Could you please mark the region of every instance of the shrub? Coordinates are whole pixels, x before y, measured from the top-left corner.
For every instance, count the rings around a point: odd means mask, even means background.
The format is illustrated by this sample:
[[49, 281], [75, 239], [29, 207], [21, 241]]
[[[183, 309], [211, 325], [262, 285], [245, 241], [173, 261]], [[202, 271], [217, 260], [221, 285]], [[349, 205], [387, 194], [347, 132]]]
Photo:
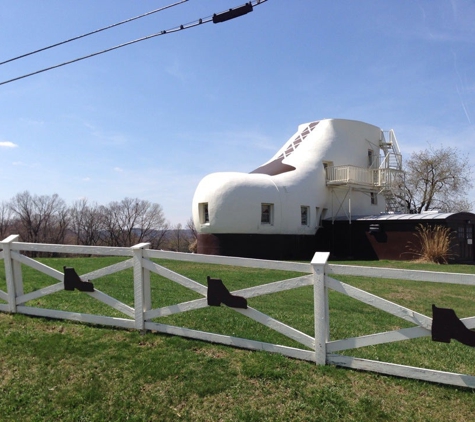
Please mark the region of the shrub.
[[408, 246], [411, 253], [419, 257], [419, 260], [423, 262], [433, 262], [439, 264], [447, 264], [449, 259], [454, 255], [451, 251], [451, 246], [453, 237], [453, 233], [449, 228], [438, 225], [432, 226], [419, 224], [416, 228], [416, 232], [414, 234], [418, 240], [418, 243], [409, 242]]
[[198, 248], [197, 243], [198, 245], [197, 239], [194, 239], [189, 245], [189, 251], [192, 253], [197, 253]]

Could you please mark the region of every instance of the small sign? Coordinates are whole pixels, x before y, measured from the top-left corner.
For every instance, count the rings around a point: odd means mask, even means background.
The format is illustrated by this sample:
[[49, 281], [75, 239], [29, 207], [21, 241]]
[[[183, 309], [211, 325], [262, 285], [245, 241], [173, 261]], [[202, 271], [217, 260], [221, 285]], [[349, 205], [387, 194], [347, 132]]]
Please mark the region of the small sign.
[[472, 239], [467, 239], [467, 243], [468, 245], [472, 245]]

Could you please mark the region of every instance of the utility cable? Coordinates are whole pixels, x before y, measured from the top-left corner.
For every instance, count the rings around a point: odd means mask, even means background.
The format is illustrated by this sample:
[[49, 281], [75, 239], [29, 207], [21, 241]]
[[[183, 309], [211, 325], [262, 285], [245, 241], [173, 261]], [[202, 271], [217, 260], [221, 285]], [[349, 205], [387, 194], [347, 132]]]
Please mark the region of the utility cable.
[[246, 3], [245, 5], [204, 18], [199, 19], [186, 24], [181, 25], [146, 36], [121, 44], [84, 56], [74, 59], [30, 73], [1, 82], [0, 81], [0, 86], [41, 73], [86, 59], [112, 51], [120, 48], [146, 40], [156, 37], [192, 28], [199, 25], [211, 22], [217, 23], [232, 19], [248, 12], [247, 8], [259, 5], [267, 1], [268, 0], [256, 0]]
[[207, 23], [212, 21], [212, 17], [207, 17], [209, 18], [202, 19], [186, 25], [181, 25], [167, 30], [163, 30], [157, 33], [153, 34], [111, 47], [104, 50], [100, 51], [55, 65], [27, 74], [8, 80], [0, 82], [0, 86], [9, 83], [57, 68], [93, 57], [99, 55], [142, 41], [163, 35], [169, 34], [175, 32], [193, 27], [203, 23]]
[[178, 5], [188, 1], [189, 0], [181, 0], [181, 1], [168, 5], [128, 19], [105, 27], [71, 38], [48, 46], [40, 49], [36, 50], [11, 58], [0, 63], [2, 65], [25, 57], [56, 47], [79, 39], [101, 32], [118, 26], [150, 15], [167, 9]]

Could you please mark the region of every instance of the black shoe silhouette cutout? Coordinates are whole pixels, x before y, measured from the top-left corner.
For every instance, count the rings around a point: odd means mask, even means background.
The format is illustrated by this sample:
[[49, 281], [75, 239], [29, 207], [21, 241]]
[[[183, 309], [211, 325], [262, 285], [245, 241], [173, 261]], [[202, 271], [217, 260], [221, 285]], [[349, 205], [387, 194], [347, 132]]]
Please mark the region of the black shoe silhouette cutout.
[[92, 282], [86, 281], [81, 280], [74, 268], [70, 267], [63, 267], [64, 271], [64, 290], [68, 290], [72, 291], [75, 288], [80, 291], [87, 292], [94, 292], [94, 286]]
[[220, 306], [221, 303], [223, 303], [229, 307], [247, 309], [247, 300], [244, 298], [239, 296], [235, 296], [230, 293], [223, 283], [221, 279], [211, 278], [209, 275], [207, 278], [208, 287], [207, 296], [207, 301], [209, 306]]
[[454, 310], [449, 308], [439, 308], [432, 304], [433, 315], [432, 326], [432, 340], [435, 341], [449, 343], [452, 338], [466, 345], [475, 347], [475, 332], [469, 330], [457, 316]]

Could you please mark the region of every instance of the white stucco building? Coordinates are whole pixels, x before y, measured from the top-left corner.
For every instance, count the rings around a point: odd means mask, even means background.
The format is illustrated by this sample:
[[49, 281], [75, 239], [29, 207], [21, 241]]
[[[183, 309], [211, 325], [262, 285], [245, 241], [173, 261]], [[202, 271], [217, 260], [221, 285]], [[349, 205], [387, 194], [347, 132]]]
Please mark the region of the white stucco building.
[[393, 131], [386, 132], [375, 126], [363, 122], [341, 119], [325, 119], [300, 125], [297, 131], [269, 161], [249, 173], [225, 172], [209, 174], [201, 180], [195, 192], [192, 206], [193, 220], [198, 232], [198, 252], [203, 253], [280, 259], [305, 257], [313, 255], [312, 246], [323, 218], [334, 218], [344, 216], [377, 214], [390, 210], [394, 205], [393, 180], [401, 175], [401, 156]]

